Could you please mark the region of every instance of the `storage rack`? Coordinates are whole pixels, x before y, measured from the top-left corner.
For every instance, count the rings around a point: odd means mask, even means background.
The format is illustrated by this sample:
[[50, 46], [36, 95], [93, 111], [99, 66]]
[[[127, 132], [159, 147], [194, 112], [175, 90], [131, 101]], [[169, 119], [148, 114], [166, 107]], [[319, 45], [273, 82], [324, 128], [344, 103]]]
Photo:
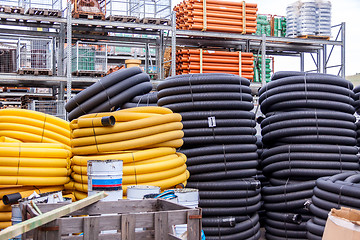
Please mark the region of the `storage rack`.
[[[54, 38], [53, 53], [53, 61], [57, 63], [57, 69], [53, 70], [53, 76], [42, 76], [7, 74], [0, 73], [0, 86], [52, 87], [57, 89], [59, 100], [64, 100], [66, 86], [83, 88], [95, 82], [100, 78], [82, 77], [76, 77], [65, 73], [65, 64], [72, 65], [64, 49], [66, 38], [71, 39], [72, 44], [80, 40], [84, 41], [103, 42], [128, 45], [144, 46], [146, 50], [145, 59], [145, 69], [147, 69], [151, 60], [148, 46], [156, 46], [156, 65], [158, 69], [158, 80], [164, 79], [163, 66], [164, 62], [163, 57], [166, 46], [172, 46], [171, 75], [175, 75], [175, 52], [178, 45], [189, 47], [216, 47], [224, 49], [232, 49], [238, 51], [251, 51], [257, 54], [267, 55], [296, 56], [300, 57], [300, 63], [299, 70], [321, 72], [326, 73], [328, 69], [338, 67], [340, 76], [345, 77], [345, 22], [337, 25], [338, 30], [335, 40], [289, 38], [249, 35], [228, 33], [176, 30], [175, 24], [167, 25], [146, 24], [142, 23], [90, 19], [75, 19], [65, 12], [61, 18], [57, 17], [40, 15], [26, 15], [18, 13], [10, 13], [0, 12], [1, 25], [16, 26], [18, 28], [1, 28], [2, 35], [7, 34], [14, 36]], [[329, 65], [329, 61], [333, 54], [333, 50], [338, 47], [341, 49], [341, 57], [337, 65]], [[310, 56], [314, 63], [315, 69], [305, 69], [305, 55]], [[107, 35], [108, 32], [115, 33], [125, 33], [136, 34], [138, 37], [114, 36]], [[50, 29], [46, 32], [19, 29], [21, 27]], [[262, 78], [262, 83], [251, 83], [256, 88], [266, 81]], [[175, 13], [172, 13], [172, 23], [176, 22]], [[262, 76], [265, 76], [265, 64], [263, 64]], [[147, 34], [146, 38], [140, 37], [140, 34]]]

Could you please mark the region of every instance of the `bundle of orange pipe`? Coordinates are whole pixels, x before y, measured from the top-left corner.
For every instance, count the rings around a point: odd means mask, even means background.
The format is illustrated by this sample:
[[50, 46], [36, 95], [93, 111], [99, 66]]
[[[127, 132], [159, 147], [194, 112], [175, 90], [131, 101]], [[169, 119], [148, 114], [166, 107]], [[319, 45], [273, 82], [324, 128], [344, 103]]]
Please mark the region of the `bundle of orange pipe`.
[[176, 25], [178, 29], [187, 30], [215, 31], [218, 32], [229, 32], [247, 34], [251, 34], [256, 32], [257, 24], [256, 17], [257, 19], [257, 4], [251, 3], [245, 3], [245, 1], [237, 2], [218, 0], [182, 0], [184, 1], [174, 7], [174, 11], [176, 11]]
[[176, 61], [177, 65], [176, 67], [177, 75], [185, 74], [198, 73], [225, 73], [238, 75], [247, 79], [252, 80], [254, 75], [253, 71], [254, 67], [253, 63], [254, 59], [253, 57], [253, 53], [245, 52], [233, 52], [219, 51], [196, 49], [181, 49], [177, 51]]

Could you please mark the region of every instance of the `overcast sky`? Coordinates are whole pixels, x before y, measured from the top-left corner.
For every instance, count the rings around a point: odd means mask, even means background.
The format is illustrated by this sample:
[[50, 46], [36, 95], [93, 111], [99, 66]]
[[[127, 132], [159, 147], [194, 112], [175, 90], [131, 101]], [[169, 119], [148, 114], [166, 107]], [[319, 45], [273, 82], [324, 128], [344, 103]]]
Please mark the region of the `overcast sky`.
[[[346, 75], [353, 75], [360, 72], [360, 0], [332, 0], [332, 25], [340, 24], [342, 22], [346, 22], [346, 36], [345, 40], [346, 52]], [[296, 1], [293, 0], [249, 0], [245, 2], [258, 3], [258, 14], [264, 14], [281, 15], [286, 16], [286, 6]], [[300, 62], [298, 57], [277, 57], [275, 60], [275, 71], [286, 70], [300, 70]], [[340, 48], [338, 47], [334, 49], [334, 53], [331, 64], [340, 64]], [[307, 70], [313, 69], [309, 62], [306, 66]], [[180, 0], [172, 0], [174, 5], [180, 2]], [[310, 62], [312, 61], [309, 56], [304, 59]], [[338, 70], [334, 69], [331, 73], [336, 74]], [[337, 32], [332, 33], [334, 38]]]

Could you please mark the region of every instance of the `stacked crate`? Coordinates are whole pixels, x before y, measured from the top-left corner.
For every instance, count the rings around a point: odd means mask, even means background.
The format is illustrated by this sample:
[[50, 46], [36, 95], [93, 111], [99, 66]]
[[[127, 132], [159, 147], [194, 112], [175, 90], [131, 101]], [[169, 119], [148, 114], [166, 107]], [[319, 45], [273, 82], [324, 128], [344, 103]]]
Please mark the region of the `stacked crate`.
[[[254, 75], [253, 82], [261, 82], [262, 80], [262, 60], [260, 55], [259, 57], [254, 59]], [[271, 58], [266, 58], [265, 61], [266, 82], [270, 82], [271, 80], [271, 74], [272, 70], [271, 69]]]
[[251, 80], [253, 79], [254, 71], [253, 73], [254, 68], [253, 61], [254, 63], [253, 53], [245, 52], [232, 52], [212, 50], [192, 49], [181, 49], [177, 51], [176, 61], [177, 65], [177, 75], [185, 74], [198, 73], [225, 73], [238, 75]]
[[213, 31], [222, 32], [230, 32], [246, 34], [251, 34], [256, 32], [257, 22], [256, 23], [257, 11], [257, 4], [252, 3], [224, 1], [212, 0], [185, 0], [177, 5], [174, 9], [177, 19], [176, 25], [178, 29], [187, 30]]

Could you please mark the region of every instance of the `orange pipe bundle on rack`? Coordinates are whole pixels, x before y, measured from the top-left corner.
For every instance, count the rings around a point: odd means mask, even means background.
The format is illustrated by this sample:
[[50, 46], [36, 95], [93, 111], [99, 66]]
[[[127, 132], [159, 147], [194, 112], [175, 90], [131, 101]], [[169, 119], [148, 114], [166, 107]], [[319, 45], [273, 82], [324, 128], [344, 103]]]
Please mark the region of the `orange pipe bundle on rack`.
[[257, 16], [257, 4], [251, 3], [245, 3], [245, 1], [237, 2], [217, 0], [185, 0], [173, 8], [176, 13], [176, 25], [178, 29], [187, 30], [215, 31], [218, 32], [230, 32], [246, 34], [251, 34], [256, 32], [257, 24], [256, 20]]
[[254, 75], [253, 71], [254, 67], [253, 63], [254, 61], [253, 54], [248, 52], [232, 52], [213, 50], [191, 49], [181, 49], [177, 50], [176, 63], [177, 63], [176, 68], [178, 75], [184, 74], [195, 73], [225, 73], [239, 75], [245, 78], [252, 80]]

